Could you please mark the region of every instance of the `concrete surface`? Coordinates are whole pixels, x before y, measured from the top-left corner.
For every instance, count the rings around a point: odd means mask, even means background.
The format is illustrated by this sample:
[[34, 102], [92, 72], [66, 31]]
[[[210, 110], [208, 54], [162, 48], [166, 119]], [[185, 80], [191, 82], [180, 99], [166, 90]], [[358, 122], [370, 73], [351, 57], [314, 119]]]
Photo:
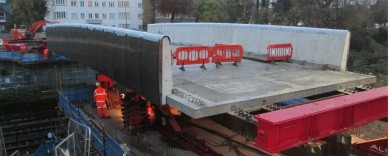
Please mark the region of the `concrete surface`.
[[174, 87], [173, 94], [168, 96], [167, 102], [193, 118], [200, 118], [230, 112], [235, 108], [239, 108], [246, 109], [260, 107], [266, 104], [270, 104], [287, 100], [314, 95], [375, 82], [375, 77], [371, 76], [348, 72], [341, 72], [318, 69], [312, 67], [299, 65], [294, 63], [278, 62], [275, 64], [264, 63], [247, 60], [243, 60], [238, 67], [234, 66], [230, 63], [225, 63], [220, 68], [216, 68], [214, 64], [206, 64], [207, 71], [200, 69], [198, 65], [185, 66], [186, 71], [179, 70], [179, 66], [172, 66]]
[[266, 49], [269, 44], [292, 43], [294, 49], [293, 56], [294, 60], [306, 61], [311, 63], [332, 65], [341, 67], [342, 72], [346, 70], [347, 59], [349, 50], [350, 38], [350, 32], [346, 30], [301, 27], [266, 25], [244, 24], [220, 23], [166, 23], [162, 24], [148, 24], [148, 32], [157, 33], [169, 36], [173, 45], [207, 45], [212, 46], [217, 43], [230, 44], [239, 44], [243, 45], [245, 52], [252, 52], [258, 54], [266, 54]]

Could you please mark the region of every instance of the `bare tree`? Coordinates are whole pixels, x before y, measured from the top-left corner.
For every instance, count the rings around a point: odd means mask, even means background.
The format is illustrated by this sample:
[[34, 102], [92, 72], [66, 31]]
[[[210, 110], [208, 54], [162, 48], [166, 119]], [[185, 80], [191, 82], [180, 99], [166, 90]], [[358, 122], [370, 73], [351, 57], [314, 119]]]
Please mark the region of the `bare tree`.
[[192, 12], [193, 10], [193, 4], [192, 0], [158, 0], [157, 7], [158, 11], [164, 14], [171, 14], [171, 22], [173, 23], [177, 14], [188, 14]]

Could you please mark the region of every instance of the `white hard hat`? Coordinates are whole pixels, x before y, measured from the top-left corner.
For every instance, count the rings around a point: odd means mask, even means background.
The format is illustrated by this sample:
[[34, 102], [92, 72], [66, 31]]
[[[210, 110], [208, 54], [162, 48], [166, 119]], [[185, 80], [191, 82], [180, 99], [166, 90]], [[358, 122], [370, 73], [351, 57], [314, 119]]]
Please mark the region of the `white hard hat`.
[[96, 86], [100, 86], [100, 83], [98, 82], [96, 82]]

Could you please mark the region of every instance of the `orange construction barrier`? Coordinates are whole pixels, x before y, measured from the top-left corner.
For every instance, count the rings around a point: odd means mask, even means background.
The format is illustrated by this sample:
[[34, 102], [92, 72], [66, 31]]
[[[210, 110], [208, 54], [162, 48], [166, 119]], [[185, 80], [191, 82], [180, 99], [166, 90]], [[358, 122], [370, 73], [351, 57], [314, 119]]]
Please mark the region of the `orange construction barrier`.
[[270, 61], [274, 61], [287, 60], [292, 58], [293, 52], [293, 48], [291, 43], [286, 43], [288, 44], [271, 44], [267, 46], [267, 60]]
[[192, 46], [188, 47], [181, 47], [177, 48], [174, 55], [175, 55], [176, 61], [176, 65], [182, 65], [181, 70], [185, 71], [184, 66], [184, 65], [197, 64], [202, 64], [201, 68], [204, 69], [206, 69], [204, 65], [205, 64], [210, 63], [210, 58], [212, 55], [212, 49], [207, 46]]
[[237, 67], [237, 62], [241, 62], [243, 55], [244, 50], [243, 49], [242, 45], [233, 45], [221, 44], [217, 44], [213, 47], [213, 51], [214, 53], [212, 58], [212, 62], [218, 64], [216, 65], [221, 65], [221, 62], [234, 62], [234, 66], [235, 64]]

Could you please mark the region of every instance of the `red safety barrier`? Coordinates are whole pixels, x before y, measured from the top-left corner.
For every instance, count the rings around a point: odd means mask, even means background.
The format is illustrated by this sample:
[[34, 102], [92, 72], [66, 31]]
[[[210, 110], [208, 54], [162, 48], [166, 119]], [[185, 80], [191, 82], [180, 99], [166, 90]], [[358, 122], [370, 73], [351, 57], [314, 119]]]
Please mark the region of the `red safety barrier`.
[[220, 44], [216, 44], [213, 48], [213, 53], [212, 62], [218, 64], [219, 64], [222, 62], [232, 62], [236, 63], [233, 65], [237, 65], [236, 62], [241, 62], [243, 55], [244, 50], [243, 49], [242, 45], [234, 45]]
[[198, 64], [202, 64], [201, 68], [204, 68], [205, 70], [204, 64], [210, 63], [210, 58], [212, 55], [212, 49], [207, 46], [193, 46], [189, 47], [180, 47], [176, 49], [175, 54], [176, 61], [176, 65], [182, 65], [182, 67], [180, 69], [184, 70], [184, 65]]
[[257, 137], [254, 144], [258, 147], [272, 153], [278, 152], [301, 145], [313, 140], [317, 140], [354, 127], [383, 118], [388, 116], [388, 87], [384, 87], [375, 89], [320, 101], [267, 113], [258, 115], [255, 116], [258, 121]]
[[267, 60], [270, 61], [278, 61], [291, 59], [293, 54], [293, 48], [291, 43], [286, 43], [288, 44], [271, 44], [267, 46]]

